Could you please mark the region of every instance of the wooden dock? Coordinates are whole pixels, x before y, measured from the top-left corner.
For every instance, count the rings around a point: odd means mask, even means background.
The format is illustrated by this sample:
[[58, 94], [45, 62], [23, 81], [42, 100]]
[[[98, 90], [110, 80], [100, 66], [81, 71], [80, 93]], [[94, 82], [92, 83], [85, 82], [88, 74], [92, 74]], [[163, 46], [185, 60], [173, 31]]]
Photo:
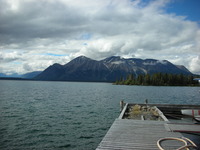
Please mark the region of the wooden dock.
[[[157, 142], [159, 139], [167, 137], [171, 137], [180, 138], [184, 136], [179, 132], [174, 132], [171, 130], [169, 130], [169, 126], [171, 128], [174, 126], [167, 124], [171, 122], [165, 121], [158, 121], [144, 120], [122, 119], [123, 115], [126, 111], [126, 109], [127, 105], [126, 105], [119, 117], [114, 122], [103, 139], [100, 143], [96, 149], [97, 150], [150, 150], [154, 150], [158, 149]], [[175, 149], [179, 148], [184, 145], [182, 144], [184, 143], [173, 141], [169, 141], [167, 142], [169, 143], [165, 142], [165, 147], [167, 144], [167, 149]], [[199, 130], [200, 124], [197, 129], [195, 130]]]
[[[168, 132], [165, 127], [165, 122], [149, 121], [134, 120], [122, 119], [116, 119], [111, 127], [97, 148], [97, 150], [134, 150], [138, 149], [149, 150], [154, 150], [158, 149], [157, 142], [160, 139], [166, 137], [182, 137], [181, 133], [175, 132]], [[179, 145], [171, 145], [171, 149], [175, 149], [176, 148], [181, 146]]]

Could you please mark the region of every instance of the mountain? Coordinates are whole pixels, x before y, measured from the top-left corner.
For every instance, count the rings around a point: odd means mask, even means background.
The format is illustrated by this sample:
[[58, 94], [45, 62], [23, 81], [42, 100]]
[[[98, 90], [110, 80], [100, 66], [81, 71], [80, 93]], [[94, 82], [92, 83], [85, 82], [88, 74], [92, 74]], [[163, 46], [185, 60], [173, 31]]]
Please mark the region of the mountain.
[[54, 64], [46, 69], [34, 79], [39, 80], [50, 80], [54, 81], [58, 80], [63, 81], [107, 81], [107, 79], [105, 77], [108, 72], [108, 70], [107, 68], [102, 62], [94, 60], [91, 59], [83, 56], [76, 58], [65, 65], [55, 64]]
[[176, 65], [179, 69], [183, 70], [189, 73], [191, 73], [185, 66], [181, 65]]
[[145, 59], [144, 61], [143, 59], [131, 58], [126, 59], [118, 56], [113, 56], [99, 61], [88, 58], [84, 56], [81, 56], [74, 59], [68, 63], [64, 65], [56, 64], [54, 64], [50, 66], [33, 79], [40, 80], [65, 81], [94, 81], [111, 82], [115, 81], [121, 77], [125, 77], [129, 74], [134, 74], [132, 75], [136, 76], [140, 74], [151, 74], [160, 72], [163, 73], [179, 74], [192, 75], [192, 73], [187, 70], [184, 66], [177, 66], [173, 64], [166, 60]]
[[43, 71], [33, 71], [35, 72], [31, 72], [21, 75], [21, 78], [27, 79], [31, 79], [35, 77], [41, 73]]
[[40, 80], [47, 80], [51, 81], [52, 79], [52, 81], [57, 80], [61, 80], [61, 79], [60, 77], [64, 74], [65, 70], [64, 72], [64, 67], [61, 65], [57, 63], [55, 64], [54, 64], [50, 66], [37, 76], [33, 79]]

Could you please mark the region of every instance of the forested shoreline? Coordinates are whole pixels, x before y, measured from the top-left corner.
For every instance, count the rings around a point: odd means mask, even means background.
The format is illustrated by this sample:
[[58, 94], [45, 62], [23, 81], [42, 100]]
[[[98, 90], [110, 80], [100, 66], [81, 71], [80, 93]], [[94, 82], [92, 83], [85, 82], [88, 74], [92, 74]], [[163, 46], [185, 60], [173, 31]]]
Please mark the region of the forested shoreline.
[[164, 86], [199, 86], [199, 82], [193, 79], [197, 77], [192, 75], [174, 74], [160, 73], [156, 73], [151, 75], [150, 74], [134, 76], [133, 74], [128, 75], [125, 79], [122, 77], [113, 84], [120, 85], [143, 85]]

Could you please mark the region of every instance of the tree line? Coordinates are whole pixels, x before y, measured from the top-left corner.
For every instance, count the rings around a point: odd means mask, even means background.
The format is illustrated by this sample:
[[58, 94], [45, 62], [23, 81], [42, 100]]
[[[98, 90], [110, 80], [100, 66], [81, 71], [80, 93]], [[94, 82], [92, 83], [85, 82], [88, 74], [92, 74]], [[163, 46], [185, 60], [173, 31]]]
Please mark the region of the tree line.
[[162, 86], [195, 86], [199, 85], [198, 81], [192, 80], [196, 77], [192, 75], [174, 74], [160, 73], [156, 73], [151, 75], [149, 74], [143, 75], [143, 74], [136, 76], [135, 76], [132, 74], [128, 75], [125, 79], [123, 77], [119, 77], [121, 78], [115, 82], [115, 84], [120, 85], [145, 85]]

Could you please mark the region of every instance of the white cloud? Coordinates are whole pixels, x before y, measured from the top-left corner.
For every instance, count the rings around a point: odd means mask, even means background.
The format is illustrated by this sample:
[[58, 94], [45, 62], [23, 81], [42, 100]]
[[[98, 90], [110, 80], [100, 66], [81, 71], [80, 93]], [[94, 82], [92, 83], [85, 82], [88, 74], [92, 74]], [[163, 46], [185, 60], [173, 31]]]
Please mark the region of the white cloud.
[[190, 64], [189, 63], [189, 68], [192, 72], [196, 72], [196, 73], [200, 74], [200, 55], [198, 56], [196, 56], [192, 58]]
[[[0, 61], [4, 64], [0, 68], [0, 72], [18, 72], [23, 73], [36, 70], [42, 70], [54, 63], [59, 63], [63, 64], [80, 55], [85, 55], [94, 59], [101, 59], [113, 55], [118, 55], [128, 57], [152, 58], [159, 59], [165, 59], [178, 64], [183, 64], [195, 73], [199, 72], [198, 66], [194, 64], [199, 64], [200, 42], [200, 29], [197, 23], [187, 20], [182, 16], [177, 16], [174, 14], [167, 14], [164, 9], [171, 0], [157, 0], [146, 2], [139, 0], [132, 1], [130, 0], [78, 0], [74, 1], [70, 0], [45, 0], [41, 1], [31, 0], [7, 0], [9, 1], [0, 0]], [[46, 53], [56, 54], [61, 56], [55, 56], [43, 55]]]

